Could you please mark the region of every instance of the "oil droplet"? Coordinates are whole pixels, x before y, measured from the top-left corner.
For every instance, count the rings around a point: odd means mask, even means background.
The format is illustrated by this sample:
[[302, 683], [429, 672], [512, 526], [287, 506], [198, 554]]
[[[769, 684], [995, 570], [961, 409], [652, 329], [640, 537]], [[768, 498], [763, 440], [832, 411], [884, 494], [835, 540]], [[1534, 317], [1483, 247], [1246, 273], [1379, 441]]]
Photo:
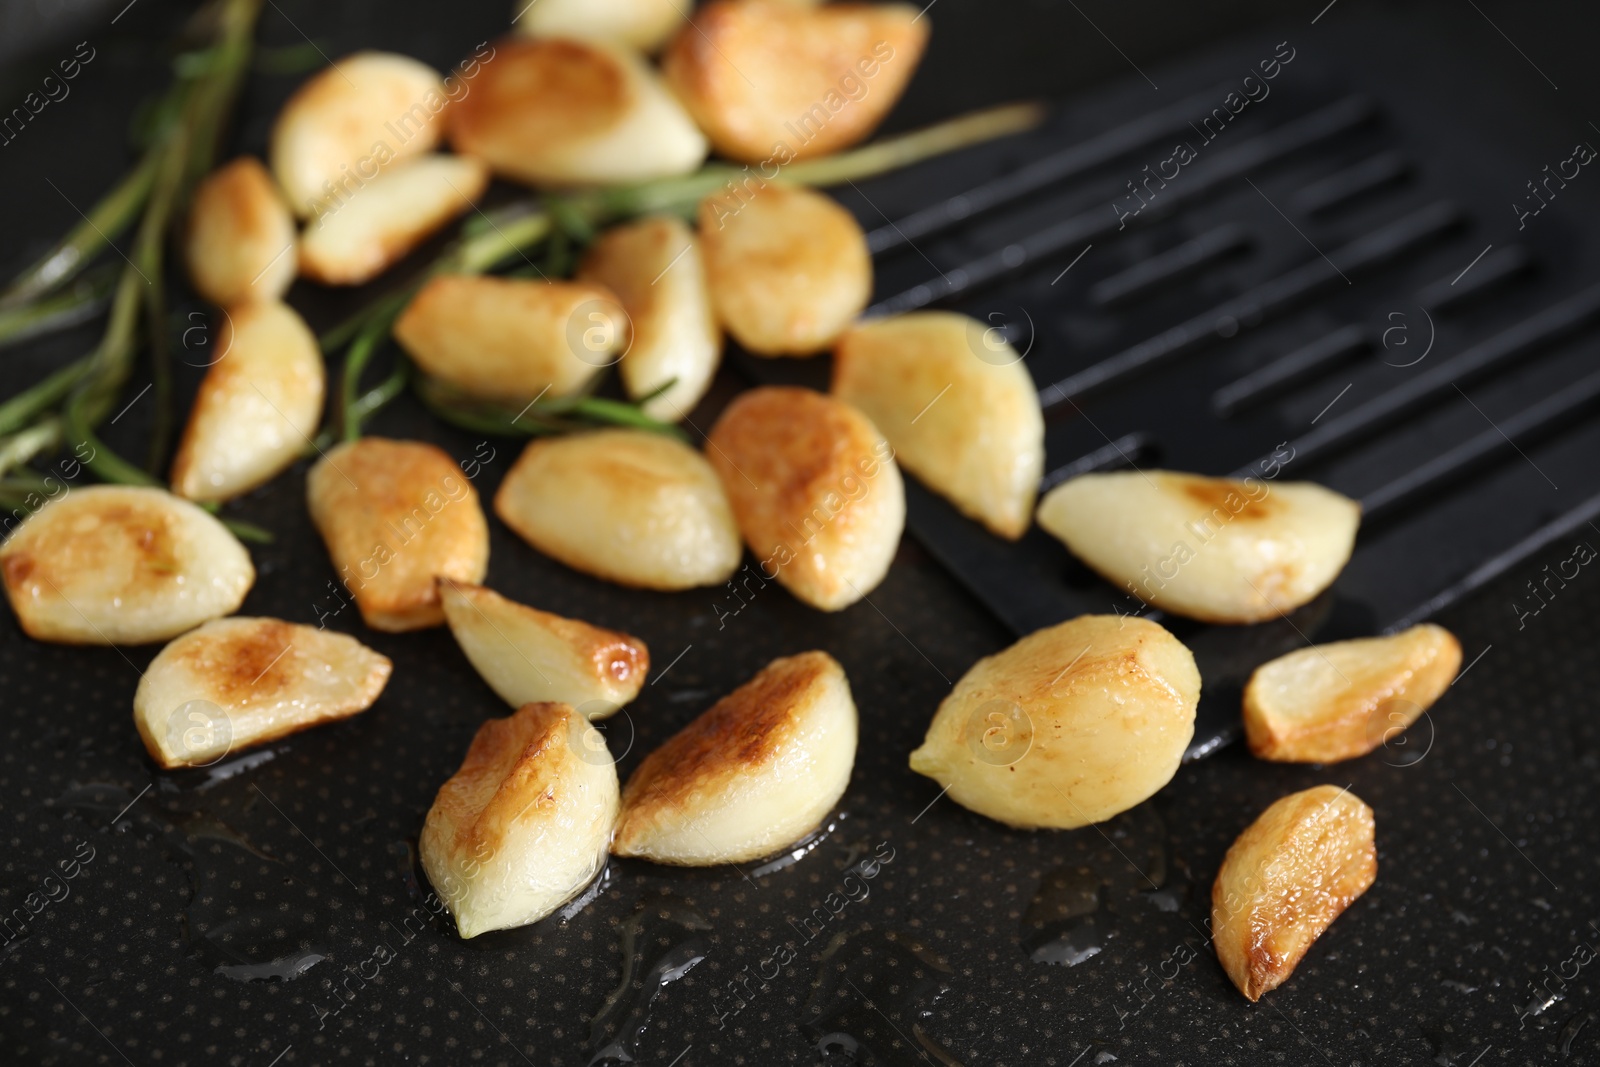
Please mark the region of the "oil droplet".
[[1101, 878], [1091, 867], [1065, 866], [1046, 871], [1022, 919], [1022, 943], [1034, 962], [1069, 966], [1076, 966], [1098, 954], [1103, 948], [1101, 931], [1097, 928], [1096, 917], [1102, 904]]
[[933, 1017], [936, 1003], [950, 988], [944, 977], [951, 971], [911, 939], [868, 928], [860, 931], [835, 934], [821, 954], [811, 993], [804, 1010], [802, 1026], [812, 1038], [825, 1063], [856, 1063], [865, 1059], [891, 1067], [962, 1067], [958, 1056], [926, 1031], [925, 1022]]
[[669, 895], [640, 903], [638, 910], [621, 924], [623, 965], [620, 982], [592, 1019], [590, 1043], [595, 1052], [589, 1063], [593, 1065], [609, 1061], [633, 1062], [650, 1023], [650, 1009], [664, 987], [682, 977], [703, 960], [708, 950], [702, 933], [711, 929], [709, 922], [689, 904]]

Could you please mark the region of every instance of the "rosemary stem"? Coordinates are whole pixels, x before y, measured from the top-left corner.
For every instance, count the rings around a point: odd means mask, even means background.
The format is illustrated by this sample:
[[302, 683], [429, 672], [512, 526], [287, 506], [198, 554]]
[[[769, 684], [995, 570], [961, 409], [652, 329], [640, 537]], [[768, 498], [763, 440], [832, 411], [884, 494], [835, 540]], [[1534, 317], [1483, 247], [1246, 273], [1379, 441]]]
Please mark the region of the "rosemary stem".
[[16, 278], [0, 297], [0, 308], [11, 309], [30, 303], [68, 281], [84, 268], [137, 218], [147, 199], [158, 169], [159, 152], [153, 147], [112, 191], [93, 207], [84, 220], [72, 228], [62, 240]]

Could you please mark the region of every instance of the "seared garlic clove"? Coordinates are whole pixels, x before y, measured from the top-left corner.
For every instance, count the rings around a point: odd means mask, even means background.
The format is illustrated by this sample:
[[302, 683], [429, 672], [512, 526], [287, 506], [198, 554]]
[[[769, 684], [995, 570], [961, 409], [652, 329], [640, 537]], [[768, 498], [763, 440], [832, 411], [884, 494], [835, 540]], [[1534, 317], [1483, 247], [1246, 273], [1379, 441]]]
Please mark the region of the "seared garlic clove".
[[1373, 810], [1347, 790], [1325, 785], [1286, 796], [1273, 804], [1234, 842], [1223, 861], [1212, 890], [1212, 936], [1219, 961], [1235, 986], [1253, 1002], [1288, 978], [1312, 944], [1347, 907], [1373, 884], [1377, 870]]
[[636, 697], [648, 674], [649, 656], [645, 643], [637, 638], [519, 604], [481, 586], [441, 579], [441, 597], [447, 621], [460, 647], [485, 681], [513, 707], [548, 701], [570, 704], [591, 720], [608, 716]]
[[889, 444], [866, 417], [847, 404], [811, 390], [789, 387], [764, 387], [745, 392], [729, 405], [708, 437], [708, 456], [726, 491], [744, 539], [759, 560], [763, 575], [773, 576], [803, 602], [827, 612], [841, 609], [861, 599], [881, 582], [897, 549], [905, 518], [904, 488]]
[[708, 151], [707, 141], [649, 64], [627, 49], [610, 44], [563, 39], [497, 41], [495, 58], [485, 65], [466, 96], [449, 110], [449, 137], [455, 150], [484, 159], [499, 177], [536, 184], [573, 184], [637, 182], [690, 173], [700, 166]]
[[450, 220], [470, 209], [488, 187], [489, 171], [483, 163], [465, 156], [431, 155], [400, 162], [384, 170], [343, 205], [328, 205], [306, 229], [301, 244], [301, 274], [326, 285], [361, 285], [382, 273]]
[[897, 101], [918, 64], [927, 40], [928, 24], [911, 5], [842, 3], [813, 6], [757, 0], [715, 0], [702, 6], [669, 45], [662, 59], [665, 77], [720, 153], [745, 163], [771, 162], [781, 167], [796, 159], [836, 152], [869, 136]]
[[434, 445], [369, 437], [335, 447], [313, 466], [306, 481], [310, 514], [326, 545], [342, 585], [351, 592], [366, 624], [377, 630], [399, 632], [439, 625], [445, 620], [435, 578], [478, 583], [485, 575], [488, 551], [487, 525], [475, 488], [452, 459]]
[[75, 644], [140, 644], [167, 640], [206, 621], [238, 610], [256, 575], [246, 549], [216, 518], [189, 502], [158, 488], [101, 485], [72, 489], [26, 519], [0, 548], [0, 572], [13, 610], [23, 630], [34, 639]]
[[741, 555], [737, 527], [721, 482], [705, 458], [688, 446], [664, 435], [641, 430], [617, 429], [533, 440], [507, 475], [495, 497], [495, 512], [531, 546], [573, 568], [621, 584], [661, 590], [677, 590], [724, 583], [737, 568]]
[[1050, 491], [1038, 507], [1038, 522], [1102, 577], [1161, 609], [1214, 623], [1253, 623], [1285, 614], [1308, 602], [1332, 584], [1350, 557], [1360, 518], [1360, 503], [1313, 483], [1210, 478], [1190, 474], [1153, 470], [1081, 475]]
[[294, 211], [303, 218], [349, 205], [386, 165], [433, 151], [443, 134], [442, 114], [448, 103], [444, 82], [434, 70], [416, 60], [396, 54], [368, 51], [348, 55], [307, 80], [291, 97], [277, 117], [271, 136], [270, 164]]
[[557, 703], [528, 704], [508, 718], [488, 720], [480, 727], [459, 770], [440, 789], [426, 817], [419, 841], [419, 854], [426, 875], [451, 912], [462, 938], [533, 923], [549, 915], [593, 880], [603, 867], [619, 804], [618, 778], [603, 737], [568, 705]]
[[1038, 392], [1018, 353], [987, 324], [952, 312], [921, 312], [857, 326], [844, 333], [835, 350], [832, 393], [865, 413], [893, 445], [899, 463], [999, 536], [1016, 541], [1028, 529], [1044, 461], [1044, 428]]
[[349, 636], [270, 618], [236, 617], [214, 620], [172, 641], [158, 654], [144, 674], [134, 697], [134, 721], [149, 753], [161, 767], [209, 766], [228, 754], [364, 711], [376, 700], [391, 675], [392, 662]]
[[615, 42], [644, 52], [650, 52], [660, 47], [686, 18], [685, 9], [677, 0], [540, 0], [519, 9], [520, 15], [514, 22], [516, 30], [524, 35], [538, 37], [561, 37]]
[[225, 311], [214, 350], [219, 354], [202, 380], [169, 476], [174, 492], [194, 501], [224, 501], [263, 484], [296, 461], [316, 433], [323, 408], [326, 373], [316, 338], [300, 316], [287, 304], [270, 302], [239, 305]]
[[979, 660], [960, 680], [936, 712], [923, 745], [910, 755], [910, 767], [945, 786], [951, 799], [976, 812], [1018, 828], [1076, 828], [1107, 819], [1148, 799], [1173, 777], [1191, 737], [1202, 682], [1190, 650], [1157, 623], [1131, 616], [1083, 616], [1030, 634], [998, 654]]
[[721, 700], [645, 758], [627, 782], [612, 852], [668, 864], [706, 866], [755, 860], [785, 849], [817, 827], [843, 794], [851, 775], [857, 744], [857, 712], [842, 667], [827, 653], [815, 651], [773, 661], [750, 681]]
[[547, 391], [552, 396], [566, 395], [580, 388], [602, 368], [616, 362], [629, 337], [627, 314], [610, 290], [592, 284], [445, 274], [428, 280], [395, 323], [394, 337], [424, 372], [477, 398], [510, 402], [529, 402]]
[[1406, 730], [1447, 688], [1460, 668], [1462, 653], [1456, 637], [1441, 627], [1426, 623], [1392, 636], [1344, 641], [1300, 649], [1261, 666], [1251, 676], [1243, 698], [1245, 732], [1252, 753], [1262, 759], [1289, 762], [1334, 762], [1364, 755]]
[[297, 272], [296, 236], [293, 216], [267, 169], [253, 157], [240, 157], [215, 171], [196, 186], [184, 241], [185, 260], [193, 287], [205, 299], [224, 308], [252, 301], [277, 301], [287, 291]]
[[720, 320], [745, 349], [758, 356], [811, 355], [828, 347], [865, 308], [872, 292], [871, 260], [865, 237], [853, 215], [826, 196], [808, 189], [763, 183], [759, 189], [717, 193], [700, 204], [699, 227], [713, 304]]
[[697, 239], [687, 225], [673, 216], [649, 217], [609, 229], [591, 247], [578, 272], [578, 279], [605, 286], [619, 298], [631, 321], [631, 338], [619, 372], [630, 398], [646, 397], [671, 381], [671, 385], [644, 404], [645, 413], [660, 420], [681, 421], [703, 397], [721, 359], [721, 330], [711, 307], [703, 261]]

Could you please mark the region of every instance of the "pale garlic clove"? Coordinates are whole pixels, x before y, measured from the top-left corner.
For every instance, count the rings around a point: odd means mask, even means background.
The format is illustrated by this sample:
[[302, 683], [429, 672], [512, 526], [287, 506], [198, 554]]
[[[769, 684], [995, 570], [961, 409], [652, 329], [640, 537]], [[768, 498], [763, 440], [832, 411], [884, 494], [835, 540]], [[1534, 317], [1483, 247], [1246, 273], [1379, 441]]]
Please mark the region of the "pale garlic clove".
[[528, 704], [508, 718], [488, 720], [480, 727], [459, 770], [441, 786], [424, 822], [418, 852], [428, 879], [451, 912], [462, 938], [533, 923], [547, 916], [591, 883], [604, 866], [619, 805], [618, 778], [602, 735], [571, 707], [558, 703]]
[[389, 164], [436, 149], [443, 135], [443, 114], [449, 102], [443, 80], [436, 71], [414, 59], [391, 53], [365, 51], [346, 56], [306, 81], [287, 101], [273, 126], [270, 151], [271, 168], [297, 216], [308, 218], [327, 207], [348, 204]]
[[192, 285], [203, 298], [225, 308], [248, 302], [280, 300], [293, 281], [297, 267], [295, 220], [267, 169], [254, 157], [241, 157], [217, 169], [195, 188], [184, 240], [184, 257]]
[[1251, 752], [1259, 758], [1276, 761], [1329, 763], [1357, 757], [1390, 743], [1416, 721], [1450, 685], [1461, 665], [1461, 645], [1447, 629], [1426, 623], [1391, 636], [1343, 641], [1300, 649], [1260, 666], [1252, 675], [1243, 694], [1244, 729]]
[[590, 720], [607, 717], [637, 696], [649, 671], [649, 654], [644, 642], [632, 636], [521, 605], [481, 586], [441, 579], [441, 596], [446, 619], [455, 638], [472, 665], [497, 694], [515, 708], [529, 703], [554, 702], [569, 704]]
[[162, 767], [210, 766], [229, 754], [368, 709], [383, 690], [393, 669], [390, 661], [349, 636], [270, 618], [235, 617], [213, 620], [169, 643], [154, 659], [142, 677], [134, 699], [134, 721], [151, 757]]
[[1286, 796], [1271, 805], [1230, 847], [1213, 885], [1211, 933], [1219, 961], [1237, 988], [1253, 1002], [1288, 978], [1312, 944], [1344, 910], [1373, 884], [1377, 871], [1373, 810], [1345, 789], [1324, 785]]
[[326, 545], [342, 586], [351, 592], [366, 624], [379, 631], [400, 632], [440, 625], [445, 619], [435, 578], [478, 583], [486, 572], [488, 550], [488, 526], [475, 489], [452, 458], [434, 445], [369, 437], [334, 447], [307, 474], [307, 498], [312, 519]]
[[174, 492], [191, 500], [209, 502], [227, 500], [267, 482], [296, 461], [316, 434], [323, 408], [326, 373], [317, 340], [298, 313], [284, 303], [268, 302], [239, 305], [224, 311], [214, 351], [218, 353], [200, 385], [169, 476]]
[[721, 322], [746, 350], [760, 356], [809, 356], [829, 347], [865, 308], [872, 292], [871, 260], [863, 230], [852, 215], [829, 197], [808, 189], [758, 182], [734, 192], [719, 192], [703, 201], [699, 209], [699, 228], [713, 305]]
[[300, 268], [302, 275], [326, 285], [360, 285], [381, 274], [450, 220], [471, 209], [489, 185], [489, 171], [482, 162], [463, 156], [431, 155], [403, 161], [385, 169], [345, 203], [325, 205], [303, 233], [300, 252]]
[[709, 145], [686, 111], [647, 63], [627, 49], [605, 42], [547, 38], [498, 41], [494, 60], [485, 65], [470, 90], [449, 112], [449, 138], [456, 151], [483, 159], [500, 177], [538, 185], [607, 184], [646, 181], [691, 173], [704, 161]]
[[624, 387], [633, 399], [645, 398], [671, 381], [671, 385], [642, 405], [648, 416], [667, 421], [681, 421], [703, 397], [721, 360], [722, 344], [721, 328], [712, 310], [703, 259], [697, 238], [685, 223], [672, 216], [656, 216], [613, 227], [594, 242], [579, 269], [577, 279], [603, 285], [619, 298], [631, 321], [631, 338], [619, 368]]
[[957, 313], [920, 312], [851, 327], [840, 339], [835, 350], [832, 393], [865, 413], [892, 444], [899, 464], [1000, 536], [1016, 541], [1028, 528], [1044, 463], [1044, 424], [1037, 390], [1019, 354], [987, 324]]
[[839, 3], [819, 6], [749, 0], [715, 0], [701, 6], [669, 45], [663, 57], [663, 73], [720, 153], [743, 162], [783, 166], [796, 159], [832, 153], [863, 140], [874, 130], [897, 101], [917, 67], [926, 43], [929, 24], [912, 5]]
[[706, 459], [687, 445], [666, 436], [642, 430], [615, 429], [533, 440], [504, 479], [493, 504], [497, 515], [532, 547], [575, 569], [625, 585], [662, 590], [677, 590], [724, 583], [738, 567], [741, 556], [738, 529], [721, 481]]
[[1333, 583], [1349, 559], [1360, 520], [1360, 503], [1313, 483], [1222, 479], [1175, 472], [1152, 470], [1080, 475], [1049, 491], [1037, 510], [1038, 523], [1108, 581], [1163, 610], [1214, 623], [1253, 623], [1283, 615], [1309, 602]]
[[790, 387], [764, 387], [744, 392], [729, 405], [709, 435], [707, 456], [722, 481], [745, 541], [758, 558], [763, 575], [775, 578], [803, 602], [825, 611], [839, 610], [861, 599], [882, 581], [898, 547], [905, 520], [904, 487], [889, 444], [866, 417], [846, 403], [810, 390]]
[[658, 49], [686, 19], [685, 7], [677, 0], [540, 0], [536, 3], [525, 3], [519, 4], [520, 16], [513, 21], [516, 31], [526, 36], [541, 37], [560, 37], [614, 42], [647, 53]]
[[71, 489], [22, 522], [0, 548], [0, 575], [22, 630], [35, 639], [73, 644], [141, 644], [167, 640], [206, 621], [236, 611], [254, 582], [255, 572], [247, 550], [216, 518], [189, 502], [159, 488], [99, 485]]
[[750, 681], [722, 699], [645, 758], [627, 782], [612, 849], [616, 855], [646, 858], [664, 864], [706, 866], [757, 860], [786, 848], [816, 828], [845, 792], [852, 771], [857, 745], [857, 711], [842, 667], [827, 653], [815, 651], [773, 661]]
[[570, 394], [586, 384], [599, 370], [616, 362], [628, 344], [629, 332], [627, 314], [610, 290], [589, 283], [444, 274], [428, 280], [395, 323], [394, 337], [423, 372], [475, 398], [512, 402], [529, 402], [547, 391], [552, 397]]
[[1148, 799], [1173, 778], [1191, 737], [1202, 682], [1190, 650], [1156, 622], [1131, 616], [1082, 616], [1028, 635], [998, 654], [979, 660], [957, 683], [936, 712], [922, 746], [910, 755], [910, 768], [944, 785], [952, 799], [971, 810], [1016, 828], [1075, 828], [1103, 821]]

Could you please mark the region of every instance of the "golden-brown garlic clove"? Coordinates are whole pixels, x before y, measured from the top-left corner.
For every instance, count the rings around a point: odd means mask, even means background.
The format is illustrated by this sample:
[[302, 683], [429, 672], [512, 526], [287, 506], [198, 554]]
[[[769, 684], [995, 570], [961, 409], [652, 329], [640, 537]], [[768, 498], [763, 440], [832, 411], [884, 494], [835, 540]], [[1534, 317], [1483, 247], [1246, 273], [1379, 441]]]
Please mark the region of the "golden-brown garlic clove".
[[617, 855], [643, 857], [660, 863], [695, 866], [745, 862], [773, 854], [793, 844], [820, 824], [848, 786], [857, 746], [857, 712], [842, 667], [825, 652], [810, 652], [773, 661], [750, 681], [721, 700], [644, 759], [627, 782], [612, 849]]
[[483, 159], [500, 177], [540, 185], [604, 184], [645, 181], [690, 173], [699, 167], [708, 152], [708, 142], [647, 62], [624, 47], [593, 41], [545, 38], [508, 40], [496, 43], [496, 55], [474, 80], [471, 91], [449, 110], [449, 138], [456, 151]]
[[385, 169], [344, 203], [323, 205], [314, 221], [307, 226], [301, 242], [300, 267], [302, 275], [326, 285], [360, 285], [378, 276], [453, 218], [471, 209], [487, 188], [490, 174], [482, 162], [462, 156], [431, 155], [403, 161]]
[[1333, 583], [1350, 557], [1360, 519], [1360, 503], [1313, 483], [1221, 479], [1168, 471], [1149, 470], [1079, 475], [1047, 493], [1037, 511], [1039, 524], [1109, 582], [1166, 611], [1214, 623], [1251, 623], [1273, 618], [1306, 604]]
[[825, 611], [839, 610], [861, 599], [882, 581], [897, 549], [905, 518], [904, 488], [889, 444], [866, 417], [848, 404], [811, 390], [789, 387], [764, 387], [745, 392], [729, 405], [709, 435], [707, 455], [726, 491], [745, 541], [758, 558], [763, 575], [773, 576], [803, 602]]
[[1083, 616], [1030, 634], [998, 654], [979, 660], [961, 679], [937, 710], [922, 746], [911, 754], [910, 767], [945, 786], [951, 799], [976, 812], [1018, 828], [1076, 828], [1105, 820], [1148, 799], [1173, 777], [1190, 740], [1202, 682], [1190, 650], [1157, 623], [1132, 616]]
[[642, 430], [614, 429], [533, 440], [506, 476], [494, 501], [495, 512], [521, 537], [538, 550], [578, 570], [625, 585], [664, 590], [677, 590], [724, 583], [738, 567], [741, 554], [738, 531], [723, 485], [706, 459], [689, 446], [666, 436]]
[[1377, 873], [1374, 818], [1371, 808], [1345, 789], [1324, 785], [1286, 796], [1271, 805], [1230, 847], [1213, 885], [1211, 931], [1218, 958], [1233, 984], [1252, 1002], [1286, 981], [1312, 944], [1345, 909], [1371, 886]]
[[71, 489], [22, 522], [0, 548], [0, 570], [12, 608], [23, 630], [34, 639], [74, 644], [140, 644], [167, 640], [206, 621], [238, 610], [256, 575], [246, 548], [215, 518], [190, 502], [159, 488], [99, 485]]
[[308, 219], [325, 205], [341, 205], [361, 194], [363, 187], [394, 162], [433, 151], [441, 140], [447, 99], [444, 83], [437, 72], [416, 60], [392, 53], [365, 51], [343, 57], [302, 84], [280, 111], [271, 134], [270, 163], [274, 174], [297, 215]]
[[397, 320], [393, 335], [422, 371], [475, 398], [524, 404], [547, 392], [553, 397], [571, 394], [620, 357], [627, 345], [629, 330], [626, 311], [608, 289], [589, 283], [444, 274], [429, 279]]
[[1245, 688], [1243, 702], [1245, 733], [1251, 752], [1259, 758], [1276, 761], [1328, 763], [1358, 757], [1382, 746], [1412, 725], [1441, 695], [1455, 677], [1462, 660], [1461, 645], [1450, 632], [1434, 624], [1423, 624], [1391, 636], [1344, 641], [1304, 648], [1278, 658], [1256, 669]]
[[668, 46], [663, 58], [663, 74], [720, 153], [741, 162], [786, 165], [793, 160], [835, 152], [867, 138], [897, 101], [916, 68], [926, 43], [929, 24], [912, 5], [839, 3], [818, 6], [750, 0], [714, 0], [701, 6]]
[[441, 595], [447, 622], [458, 644], [481, 676], [513, 708], [529, 703], [554, 702], [569, 704], [591, 720], [607, 717], [636, 697], [648, 674], [649, 654], [644, 642], [632, 636], [521, 605], [481, 586], [441, 579]]
[[673, 383], [642, 406], [654, 418], [675, 422], [683, 419], [705, 394], [722, 356], [722, 332], [713, 312], [699, 242], [687, 225], [673, 216], [655, 216], [614, 227], [602, 234], [589, 250], [576, 277], [606, 287], [619, 298], [631, 321], [631, 338], [618, 370], [629, 396], [637, 400]]
[[755, 186], [709, 196], [699, 207], [699, 228], [713, 305], [724, 327], [751, 353], [764, 356], [810, 356], [830, 346], [865, 308], [873, 290], [871, 260], [864, 233], [852, 215], [833, 200], [812, 190], [756, 181]]
[[426, 817], [419, 841], [419, 855], [427, 877], [452, 914], [462, 938], [538, 922], [583, 889], [603, 868], [619, 805], [618, 778], [603, 737], [584, 718], [564, 703], [530, 703], [508, 718], [487, 720], [479, 729], [459, 770], [441, 787]]
[[253, 157], [241, 157], [217, 169], [195, 188], [184, 242], [184, 256], [192, 285], [203, 298], [225, 308], [248, 302], [280, 300], [293, 281], [297, 267], [295, 220], [266, 167]]
[[1044, 424], [1037, 390], [1019, 354], [986, 323], [950, 312], [919, 312], [855, 326], [842, 335], [835, 349], [832, 393], [865, 413], [889, 440], [901, 465], [998, 535], [1015, 541], [1028, 529], [1044, 462]]
[[228, 754], [364, 711], [378, 698], [391, 674], [392, 662], [349, 636], [270, 618], [233, 617], [211, 621], [171, 642], [154, 659], [142, 677], [134, 699], [134, 721], [150, 754], [161, 767], [210, 766]]
[[311, 516], [326, 545], [342, 585], [351, 592], [366, 624], [379, 631], [400, 632], [440, 625], [444, 619], [436, 578], [479, 583], [486, 572], [488, 549], [487, 523], [474, 487], [449, 455], [430, 444], [368, 437], [333, 448], [309, 471], [307, 493]]
[[239, 305], [224, 311], [215, 350], [219, 354], [202, 381], [169, 475], [174, 492], [189, 499], [208, 502], [226, 500], [266, 483], [297, 460], [315, 435], [322, 415], [326, 374], [317, 340], [301, 317], [285, 303], [267, 302]]
[[658, 49], [686, 19], [685, 8], [676, 0], [539, 0], [519, 9], [522, 13], [514, 22], [516, 31], [526, 36], [569, 38], [614, 42], [647, 53]]

